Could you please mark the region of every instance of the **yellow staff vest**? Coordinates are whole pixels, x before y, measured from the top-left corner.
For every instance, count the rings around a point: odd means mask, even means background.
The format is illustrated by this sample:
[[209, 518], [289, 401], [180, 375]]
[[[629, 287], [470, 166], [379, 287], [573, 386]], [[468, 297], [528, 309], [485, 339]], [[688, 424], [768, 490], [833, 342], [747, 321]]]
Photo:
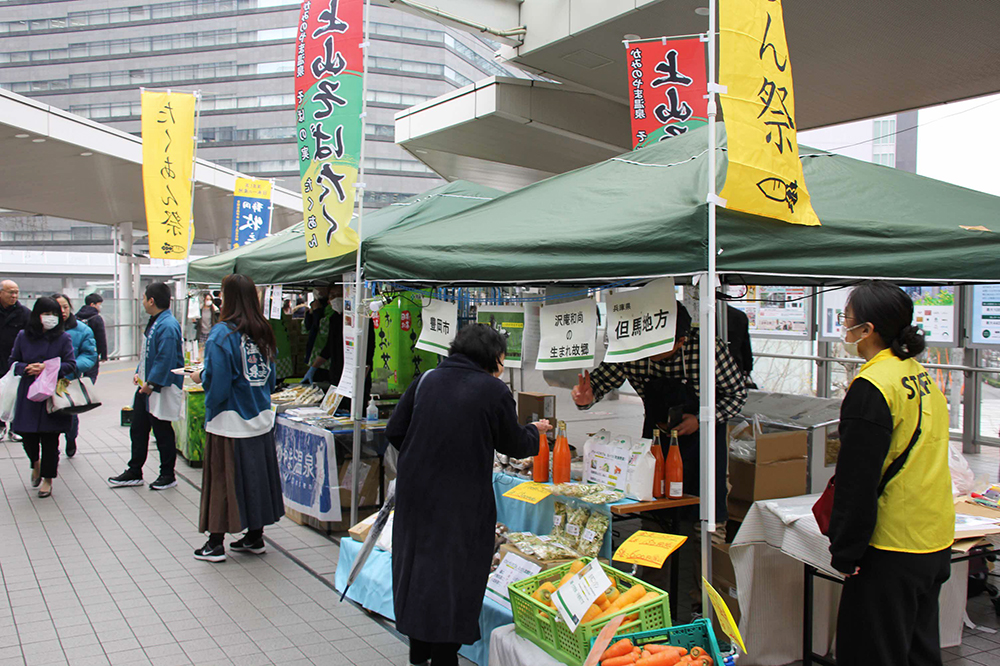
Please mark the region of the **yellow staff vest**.
[[954, 540], [955, 516], [949, 465], [949, 415], [946, 399], [925, 368], [913, 359], [900, 359], [887, 348], [862, 366], [857, 377], [866, 379], [879, 389], [887, 403], [893, 419], [893, 427], [890, 449], [881, 469], [883, 475], [891, 463], [905, 450], [912, 438], [918, 422], [918, 411], [922, 405], [921, 435], [913, 447], [905, 464], [889, 482], [879, 500], [876, 524], [870, 545], [883, 550], [913, 553], [935, 552], [950, 547]]

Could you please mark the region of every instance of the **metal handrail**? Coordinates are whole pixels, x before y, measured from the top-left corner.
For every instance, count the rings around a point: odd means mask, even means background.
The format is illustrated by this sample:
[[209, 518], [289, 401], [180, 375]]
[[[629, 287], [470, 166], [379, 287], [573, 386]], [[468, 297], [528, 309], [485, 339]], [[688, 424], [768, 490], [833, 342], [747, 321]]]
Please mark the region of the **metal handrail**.
[[[754, 352], [754, 358], [769, 358], [812, 361], [818, 363], [827, 363], [831, 362], [855, 365], [860, 365], [866, 363], [865, 359], [851, 358], [826, 357], [820, 356], [804, 355], [779, 354], [762, 352]], [[981, 368], [969, 366], [957, 365], [922, 363], [925, 368], [953, 371], [957, 371], [973, 373], [1000, 373], [1000, 368]]]

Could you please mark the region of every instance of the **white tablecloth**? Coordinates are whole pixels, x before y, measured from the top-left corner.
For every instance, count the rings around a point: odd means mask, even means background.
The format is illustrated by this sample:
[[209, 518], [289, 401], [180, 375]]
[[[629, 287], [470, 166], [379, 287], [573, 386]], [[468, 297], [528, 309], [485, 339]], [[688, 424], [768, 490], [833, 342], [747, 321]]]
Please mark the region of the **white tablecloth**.
[[489, 653], [489, 666], [564, 666], [563, 664], [546, 653], [529, 640], [515, 634], [515, 625], [511, 624], [496, 628], [491, 635]]
[[[804, 577], [804, 562], [826, 573], [841, 577], [831, 564], [828, 538], [820, 533], [811, 509], [819, 494], [799, 497], [760, 501], [754, 504], [743, 523], [730, 549], [737, 580], [741, 616], [740, 629], [749, 652], [740, 662], [741, 666], [775, 666], [790, 663], [802, 659], [802, 636]], [[946, 647], [961, 644], [968, 562], [952, 565], [952, 576], [941, 592], [941, 646]], [[817, 654], [826, 654], [833, 646], [841, 585], [815, 577], [814, 583], [813, 648]]]

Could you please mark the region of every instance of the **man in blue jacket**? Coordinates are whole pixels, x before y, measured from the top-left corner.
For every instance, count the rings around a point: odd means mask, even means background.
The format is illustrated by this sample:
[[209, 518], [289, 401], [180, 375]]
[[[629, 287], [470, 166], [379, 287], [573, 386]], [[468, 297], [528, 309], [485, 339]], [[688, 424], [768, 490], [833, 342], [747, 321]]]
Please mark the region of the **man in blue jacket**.
[[169, 309], [171, 296], [169, 287], [163, 283], [153, 283], [146, 288], [143, 306], [150, 316], [134, 382], [139, 388], [135, 394], [130, 432], [132, 447], [132, 457], [123, 473], [107, 480], [112, 487], [137, 486], [143, 484], [142, 469], [148, 457], [149, 437], [151, 429], [155, 437], [160, 456], [160, 473], [158, 478], [149, 485], [150, 490], [161, 490], [177, 486], [175, 474], [176, 448], [175, 437], [171, 422], [181, 420], [183, 403], [182, 376], [174, 374], [170, 371], [184, 366], [181, 327]]

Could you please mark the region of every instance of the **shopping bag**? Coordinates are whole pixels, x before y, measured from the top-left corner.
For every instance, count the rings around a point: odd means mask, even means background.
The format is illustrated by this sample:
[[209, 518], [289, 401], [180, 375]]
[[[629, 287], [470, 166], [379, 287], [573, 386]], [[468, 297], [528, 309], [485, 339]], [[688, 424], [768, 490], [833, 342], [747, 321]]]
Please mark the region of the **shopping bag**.
[[13, 421], [16, 396], [20, 378], [16, 376], [14, 364], [12, 364], [6, 375], [0, 381], [0, 422], [9, 423]]
[[815, 518], [821, 534], [826, 535], [828, 534], [833, 505], [835, 489], [835, 476], [829, 480], [829, 481], [824, 491], [812, 508], [812, 512]]
[[80, 414], [100, 406], [101, 402], [94, 387], [94, 380], [88, 376], [74, 379], [59, 379], [55, 393], [47, 402], [46, 408], [48, 413]]
[[34, 402], [43, 402], [49, 399], [55, 391], [58, 380], [58, 374], [61, 363], [60, 358], [52, 358], [44, 361], [44, 367], [41, 373], [35, 379], [29, 387], [27, 393], [27, 398]]

